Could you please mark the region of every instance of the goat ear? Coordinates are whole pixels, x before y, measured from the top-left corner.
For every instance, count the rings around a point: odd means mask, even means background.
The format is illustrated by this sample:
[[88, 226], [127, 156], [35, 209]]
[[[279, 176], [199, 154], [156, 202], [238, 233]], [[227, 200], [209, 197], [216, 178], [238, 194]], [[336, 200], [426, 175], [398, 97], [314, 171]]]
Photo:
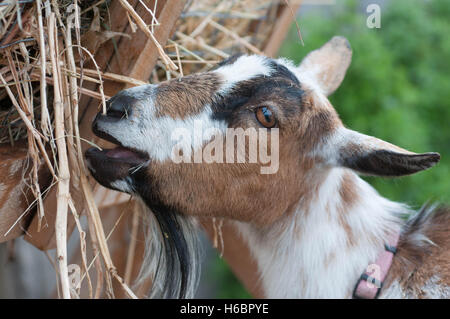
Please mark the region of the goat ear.
[[301, 78], [314, 82], [314, 86], [318, 87], [326, 96], [332, 94], [339, 86], [343, 80], [346, 72], [350, 64], [352, 56], [352, 52], [350, 44], [346, 38], [339, 36], [335, 36], [320, 48], [309, 53], [302, 61], [298, 68], [298, 73]]
[[349, 130], [343, 129], [345, 133], [338, 138], [338, 142], [333, 144], [337, 145], [336, 159], [338, 166], [343, 166], [367, 175], [392, 177], [412, 174], [429, 168], [438, 163], [440, 159], [440, 153], [428, 153], [416, 154], [379, 139]]

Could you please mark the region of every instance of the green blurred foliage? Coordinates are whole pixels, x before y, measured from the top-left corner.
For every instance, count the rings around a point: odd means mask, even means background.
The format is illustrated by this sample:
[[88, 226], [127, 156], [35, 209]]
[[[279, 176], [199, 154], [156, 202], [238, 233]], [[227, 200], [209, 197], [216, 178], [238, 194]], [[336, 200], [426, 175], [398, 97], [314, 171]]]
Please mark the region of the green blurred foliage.
[[[350, 42], [353, 49], [353, 59], [345, 79], [338, 90], [329, 98], [347, 127], [369, 135], [375, 136], [415, 152], [435, 151], [441, 154], [441, 161], [435, 168], [410, 176], [396, 179], [366, 178], [382, 195], [390, 199], [407, 203], [414, 207], [419, 207], [428, 200], [450, 203], [450, 18], [450, 0], [429, 1], [413, 0], [397, 0], [388, 2], [381, 10], [381, 29], [370, 29], [366, 27], [367, 14], [357, 1], [348, 1], [332, 7], [328, 10], [313, 12], [298, 20], [305, 46], [301, 46], [296, 29], [293, 25], [279, 55], [292, 59], [298, 64], [307, 53], [319, 47], [335, 35], [345, 36]], [[235, 282], [230, 284], [231, 277], [222, 261], [217, 260], [216, 275], [223, 279], [219, 284], [220, 297], [238, 297], [245, 290]]]
[[240, 282], [235, 276], [232, 272], [227, 263], [217, 254], [216, 255], [215, 260], [211, 263], [211, 267], [208, 271], [207, 280], [212, 283], [217, 287], [216, 295], [211, 297], [215, 298], [226, 299], [226, 298], [243, 299], [253, 298], [245, 289]]
[[353, 49], [353, 58], [352, 63], [341, 86], [330, 98], [346, 126], [363, 133], [375, 136], [415, 152], [437, 151], [443, 156], [439, 165], [432, 169], [412, 176], [395, 179], [367, 178], [372, 185], [383, 195], [393, 200], [405, 202], [415, 207], [419, 206], [429, 199], [449, 202], [450, 195], [450, 39], [448, 35], [450, 31], [450, 1], [394, 0], [381, 10], [381, 29], [370, 29], [366, 27], [367, 14], [357, 1], [347, 1], [347, 5], [337, 6], [325, 15], [308, 15], [299, 21], [305, 46], [299, 43], [296, 29], [292, 29], [279, 55], [292, 59], [297, 63], [309, 52], [319, 47], [335, 35], [343, 35], [349, 40]]

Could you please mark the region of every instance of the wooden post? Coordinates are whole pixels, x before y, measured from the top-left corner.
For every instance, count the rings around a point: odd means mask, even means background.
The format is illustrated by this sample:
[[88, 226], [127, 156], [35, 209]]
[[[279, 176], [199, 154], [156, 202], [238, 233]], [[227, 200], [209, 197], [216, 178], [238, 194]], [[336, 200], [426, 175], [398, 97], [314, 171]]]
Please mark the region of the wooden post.
[[274, 27], [273, 26], [273, 31], [266, 43], [264, 50], [264, 54], [270, 57], [274, 57], [278, 52], [282, 44], [291, 25], [295, 18], [297, 12], [301, 4], [301, 0], [297, 0], [289, 6], [285, 5], [282, 6], [281, 13]]

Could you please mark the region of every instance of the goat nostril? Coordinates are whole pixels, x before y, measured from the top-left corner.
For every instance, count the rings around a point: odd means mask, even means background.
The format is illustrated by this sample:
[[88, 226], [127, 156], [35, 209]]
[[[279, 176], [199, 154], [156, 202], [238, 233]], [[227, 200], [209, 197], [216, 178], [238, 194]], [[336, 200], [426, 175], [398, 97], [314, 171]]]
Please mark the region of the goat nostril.
[[106, 115], [111, 118], [119, 119], [128, 118], [128, 117], [130, 113], [130, 107], [120, 99], [112, 101], [111, 100], [107, 101], [107, 110]]

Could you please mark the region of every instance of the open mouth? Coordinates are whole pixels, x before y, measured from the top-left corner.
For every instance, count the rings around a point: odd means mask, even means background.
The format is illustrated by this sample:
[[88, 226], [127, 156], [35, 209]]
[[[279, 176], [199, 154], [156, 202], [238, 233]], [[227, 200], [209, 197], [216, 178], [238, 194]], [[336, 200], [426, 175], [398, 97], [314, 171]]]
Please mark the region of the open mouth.
[[122, 161], [130, 163], [134, 163], [139, 164], [145, 162], [149, 159], [147, 155], [140, 151], [131, 148], [125, 147], [119, 141], [109, 134], [99, 130], [96, 126], [93, 129], [94, 134], [103, 139], [117, 145], [117, 148], [100, 150], [95, 148], [88, 149], [86, 154], [92, 152], [98, 155], [102, 155], [114, 161]]
[[143, 154], [142, 153], [129, 148], [126, 148], [121, 146], [117, 146], [117, 147], [112, 149], [104, 150], [106, 156], [112, 159], [116, 159], [123, 160], [129, 162], [144, 162], [149, 159]]
[[93, 129], [94, 134], [99, 137], [107, 141], [117, 145], [117, 147], [113, 149], [105, 149], [102, 151], [100, 151], [103, 155], [109, 158], [119, 160], [123, 160], [129, 162], [144, 162], [148, 160], [148, 156], [142, 152], [128, 147], [124, 147], [121, 142], [109, 134], [99, 129], [97, 125], [95, 120], [94, 122]]
[[116, 148], [100, 150], [93, 148], [97, 151], [90, 149], [86, 152], [94, 152], [99, 155], [100, 154], [114, 161], [121, 161], [138, 164], [145, 162], [149, 159], [147, 155], [140, 151], [131, 148], [125, 147], [117, 139], [105, 132], [98, 129], [98, 127], [94, 124], [93, 129], [94, 134], [99, 137], [118, 146]]
[[88, 167], [95, 179], [104, 186], [111, 188], [111, 184], [119, 180], [123, 180], [143, 167], [145, 163], [149, 160], [149, 157], [143, 152], [130, 148], [124, 146], [113, 137], [106, 133], [94, 128], [94, 133], [101, 138], [118, 145], [114, 148], [101, 150], [94, 147], [87, 150], [85, 154], [88, 163]]
[[147, 156], [141, 152], [128, 148], [120, 146], [116, 147], [111, 149], [105, 149], [101, 150], [94, 147], [87, 150], [85, 154], [89, 161], [93, 157], [102, 157], [102, 161], [108, 161], [112, 166], [115, 163], [119, 165], [121, 163], [133, 165], [138, 165], [144, 163], [149, 160]]

